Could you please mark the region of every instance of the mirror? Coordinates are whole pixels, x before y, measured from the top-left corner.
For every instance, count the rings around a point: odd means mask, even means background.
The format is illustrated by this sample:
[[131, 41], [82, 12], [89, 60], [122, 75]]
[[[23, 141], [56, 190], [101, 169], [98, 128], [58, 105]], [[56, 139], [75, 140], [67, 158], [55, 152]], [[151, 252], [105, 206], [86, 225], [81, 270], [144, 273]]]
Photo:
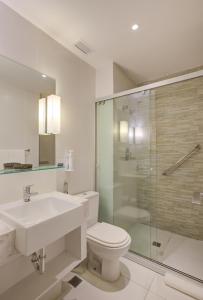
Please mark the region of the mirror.
[[[0, 170], [5, 169], [26, 170], [31, 167], [36, 168], [40, 166], [50, 166], [55, 164], [55, 134], [43, 135], [39, 135], [39, 99], [44, 98], [55, 93], [55, 80], [47, 76], [25, 66], [19, 64], [4, 57], [0, 56]], [[15, 167], [11, 163], [18, 163]], [[18, 164], [23, 165], [18, 168]]]

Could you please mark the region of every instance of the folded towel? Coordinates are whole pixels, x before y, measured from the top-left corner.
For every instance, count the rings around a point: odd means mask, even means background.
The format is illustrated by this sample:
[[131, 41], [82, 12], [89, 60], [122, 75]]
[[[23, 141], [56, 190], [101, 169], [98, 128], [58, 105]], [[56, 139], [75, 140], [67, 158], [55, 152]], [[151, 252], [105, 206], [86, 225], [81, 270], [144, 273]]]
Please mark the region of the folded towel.
[[169, 286], [182, 292], [183, 293], [193, 297], [196, 299], [201, 300], [203, 300], [203, 286], [201, 285], [196, 284], [194, 281], [187, 279], [186, 279], [183, 277], [178, 276], [172, 273], [167, 272], [165, 275], [164, 280], [165, 284]]

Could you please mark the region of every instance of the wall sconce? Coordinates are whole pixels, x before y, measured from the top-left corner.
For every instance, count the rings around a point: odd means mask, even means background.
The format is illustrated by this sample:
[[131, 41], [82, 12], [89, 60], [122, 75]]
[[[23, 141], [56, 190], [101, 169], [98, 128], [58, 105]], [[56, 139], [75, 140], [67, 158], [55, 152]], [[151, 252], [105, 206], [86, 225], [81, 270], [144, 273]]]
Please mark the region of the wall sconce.
[[39, 134], [58, 134], [60, 133], [61, 113], [61, 98], [55, 95], [51, 95], [46, 98], [41, 98], [39, 101]]
[[128, 122], [126, 121], [120, 121], [120, 142], [124, 143], [128, 143]]
[[51, 95], [47, 97], [47, 133], [50, 134], [59, 134], [60, 132], [60, 128], [61, 110], [60, 108], [61, 104], [61, 100], [59, 96], [53, 95]]

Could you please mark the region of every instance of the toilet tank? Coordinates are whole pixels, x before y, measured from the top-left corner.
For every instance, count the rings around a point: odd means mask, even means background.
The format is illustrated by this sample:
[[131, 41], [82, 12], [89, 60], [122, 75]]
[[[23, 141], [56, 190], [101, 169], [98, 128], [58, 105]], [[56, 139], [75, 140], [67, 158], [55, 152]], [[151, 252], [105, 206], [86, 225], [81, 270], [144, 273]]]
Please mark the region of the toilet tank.
[[94, 191], [88, 191], [75, 195], [75, 196], [84, 198], [88, 200], [88, 205], [87, 222], [87, 227], [89, 227], [97, 223], [98, 221], [99, 203], [99, 193]]

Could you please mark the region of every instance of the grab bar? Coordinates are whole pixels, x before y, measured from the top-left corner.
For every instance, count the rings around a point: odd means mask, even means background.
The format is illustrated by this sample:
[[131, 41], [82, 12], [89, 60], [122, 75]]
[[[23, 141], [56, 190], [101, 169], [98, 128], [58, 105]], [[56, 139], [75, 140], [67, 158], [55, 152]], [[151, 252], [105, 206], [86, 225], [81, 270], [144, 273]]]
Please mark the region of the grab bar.
[[175, 171], [177, 169], [186, 161], [194, 154], [201, 149], [201, 148], [200, 144], [197, 144], [188, 154], [184, 156], [180, 159], [173, 165], [167, 169], [161, 174], [166, 176], [169, 175]]

